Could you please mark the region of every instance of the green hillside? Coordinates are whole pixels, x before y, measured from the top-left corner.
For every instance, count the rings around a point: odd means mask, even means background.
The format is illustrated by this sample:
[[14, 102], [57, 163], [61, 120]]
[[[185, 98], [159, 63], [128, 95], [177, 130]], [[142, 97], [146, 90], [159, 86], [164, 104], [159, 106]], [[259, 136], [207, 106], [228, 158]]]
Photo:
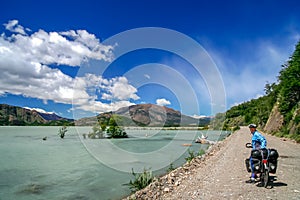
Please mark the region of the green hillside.
[[74, 120], [70, 119], [67, 119], [59, 116], [54, 113], [40, 113], [34, 110], [30, 110], [25, 108], [4, 104], [0, 104], [0, 126], [58, 126], [67, 125], [69, 126], [74, 125]]
[[217, 129], [219, 128], [227, 130], [228, 129], [235, 129], [242, 125], [247, 125], [250, 123], [256, 123], [261, 130], [278, 136], [282, 136], [292, 138], [299, 142], [300, 142], [300, 41], [299, 41], [292, 56], [289, 59], [283, 66], [277, 78], [277, 83], [269, 83], [265, 85], [265, 95], [262, 97], [248, 101], [233, 107], [224, 113], [217, 114], [213, 122], [212, 126]]

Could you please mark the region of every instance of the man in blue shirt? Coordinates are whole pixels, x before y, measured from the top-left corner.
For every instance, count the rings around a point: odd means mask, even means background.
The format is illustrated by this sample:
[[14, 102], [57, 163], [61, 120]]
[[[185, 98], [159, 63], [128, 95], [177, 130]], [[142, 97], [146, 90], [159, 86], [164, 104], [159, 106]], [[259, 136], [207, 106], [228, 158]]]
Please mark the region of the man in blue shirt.
[[[255, 124], [251, 124], [248, 126], [252, 135], [252, 142], [251, 140], [253, 150], [257, 150], [259, 149], [266, 148], [267, 146], [267, 142], [264, 136], [256, 130], [257, 126]], [[250, 182], [254, 183], [255, 181], [256, 174], [254, 172], [254, 167], [253, 162], [251, 156], [250, 158], [250, 163], [252, 172], [250, 180]]]

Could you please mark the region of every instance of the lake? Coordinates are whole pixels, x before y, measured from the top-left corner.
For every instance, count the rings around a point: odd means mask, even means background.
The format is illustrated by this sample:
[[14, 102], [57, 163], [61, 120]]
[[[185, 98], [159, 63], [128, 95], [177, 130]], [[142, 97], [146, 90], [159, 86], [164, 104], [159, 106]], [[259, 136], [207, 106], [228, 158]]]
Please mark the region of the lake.
[[[0, 127], [0, 153], [1, 157], [0, 168], [0, 199], [20, 199], [24, 200], [43, 199], [105, 199], [119, 199], [130, 194], [128, 186], [124, 185], [134, 178], [131, 173], [132, 169], [136, 172], [140, 172], [144, 170], [151, 170], [155, 176], [165, 174], [171, 163], [175, 168], [185, 163], [185, 159], [188, 154], [188, 149], [197, 153], [201, 149], [207, 150], [208, 145], [202, 145], [198, 143], [194, 143], [195, 138], [203, 134], [208, 136], [208, 139], [216, 141], [221, 140], [227, 136], [229, 132], [214, 131], [168, 130], [143, 129], [139, 130], [129, 129], [125, 129], [130, 138], [122, 139], [84, 139], [83, 134], [91, 131], [91, 127], [69, 127], [68, 132], [63, 140], [57, 135], [59, 127]], [[41, 139], [47, 135], [47, 140]]]

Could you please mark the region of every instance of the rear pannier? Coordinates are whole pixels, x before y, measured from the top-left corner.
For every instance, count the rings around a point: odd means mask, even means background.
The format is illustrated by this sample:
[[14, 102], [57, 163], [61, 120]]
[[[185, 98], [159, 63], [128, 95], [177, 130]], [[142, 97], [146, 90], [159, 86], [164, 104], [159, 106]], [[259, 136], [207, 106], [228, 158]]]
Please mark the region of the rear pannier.
[[245, 162], [246, 168], [248, 172], [251, 172], [250, 161], [250, 159], [249, 158], [245, 160]]
[[272, 160], [277, 160], [279, 156], [279, 155], [276, 149], [269, 149], [269, 159]]
[[[261, 161], [258, 159], [252, 158], [253, 167], [255, 172], [260, 172], [261, 168]], [[251, 172], [251, 170], [250, 159], [245, 159], [245, 163], [247, 171], [250, 172]]]
[[275, 174], [277, 169], [277, 162], [279, 161], [275, 160], [269, 160], [269, 169], [270, 171], [268, 172]]
[[261, 159], [261, 152], [258, 150], [252, 150], [251, 153], [251, 157], [257, 159]]
[[275, 149], [269, 149], [269, 165], [270, 173], [274, 173], [274, 174], [276, 173], [278, 160], [277, 160], [279, 156], [278, 151]]
[[251, 153], [251, 157], [257, 159], [263, 159], [261, 158], [268, 159], [272, 159], [276, 160], [278, 157], [278, 152], [274, 149], [269, 149], [263, 148], [265, 149], [256, 150], [252, 150]]

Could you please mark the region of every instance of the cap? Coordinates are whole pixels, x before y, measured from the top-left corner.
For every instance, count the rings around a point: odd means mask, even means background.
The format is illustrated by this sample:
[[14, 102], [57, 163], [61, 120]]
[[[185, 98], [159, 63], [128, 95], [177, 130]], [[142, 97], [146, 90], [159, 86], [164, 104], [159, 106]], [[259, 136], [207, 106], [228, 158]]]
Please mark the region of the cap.
[[249, 124], [249, 126], [247, 127], [252, 128], [256, 128], [257, 127], [256, 124]]

